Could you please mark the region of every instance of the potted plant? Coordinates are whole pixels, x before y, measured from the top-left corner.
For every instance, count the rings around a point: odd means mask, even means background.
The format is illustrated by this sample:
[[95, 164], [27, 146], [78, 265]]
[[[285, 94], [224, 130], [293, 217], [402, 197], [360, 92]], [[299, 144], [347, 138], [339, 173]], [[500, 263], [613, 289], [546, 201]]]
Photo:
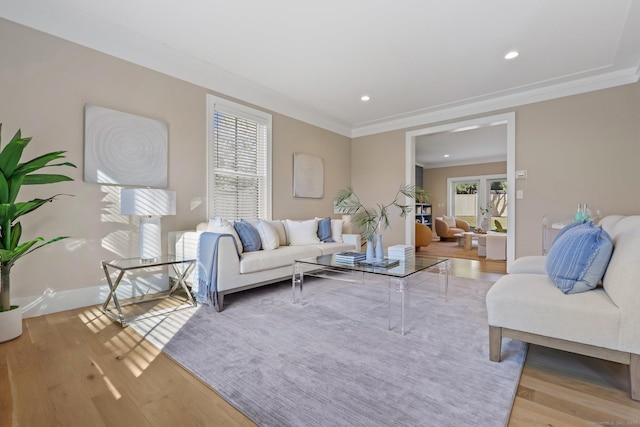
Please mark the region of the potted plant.
[[374, 246], [373, 241], [374, 235], [378, 236], [376, 260], [382, 258], [382, 248], [380, 232], [390, 227], [389, 216], [389, 211], [393, 206], [400, 210], [400, 217], [405, 217], [411, 210], [414, 205], [405, 205], [399, 202], [400, 195], [406, 196], [413, 200], [427, 200], [429, 196], [423, 189], [414, 185], [405, 185], [400, 187], [392, 201], [386, 204], [379, 203], [374, 207], [367, 208], [363, 205], [351, 186], [339, 191], [334, 201], [334, 205], [342, 213], [353, 215], [352, 222], [358, 226], [361, 236], [367, 241], [367, 261], [371, 261], [373, 257], [371, 253]]
[[34, 158], [25, 162], [20, 162], [24, 149], [32, 138], [23, 138], [19, 129], [12, 139], [0, 152], [0, 343], [14, 338], [22, 334], [22, 313], [17, 306], [10, 306], [10, 272], [15, 262], [22, 257], [44, 246], [67, 237], [58, 237], [45, 242], [41, 236], [21, 243], [22, 231], [22, 225], [17, 219], [35, 210], [48, 202], [52, 202], [58, 195], [43, 199], [38, 198], [24, 202], [16, 201], [22, 185], [39, 185], [74, 180], [66, 175], [36, 173], [45, 167], [64, 166], [77, 167], [70, 162], [51, 163], [64, 157], [65, 151], [55, 151]]

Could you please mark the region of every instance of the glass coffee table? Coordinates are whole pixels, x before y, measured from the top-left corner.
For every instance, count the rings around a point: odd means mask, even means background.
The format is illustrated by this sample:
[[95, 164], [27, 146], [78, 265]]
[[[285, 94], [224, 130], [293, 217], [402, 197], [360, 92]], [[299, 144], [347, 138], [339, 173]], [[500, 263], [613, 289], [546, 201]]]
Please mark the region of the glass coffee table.
[[388, 268], [357, 263], [353, 265], [336, 262], [335, 255], [325, 255], [316, 257], [295, 260], [293, 268], [292, 283], [292, 303], [304, 304], [303, 288], [305, 276], [324, 278], [355, 283], [367, 284], [365, 278], [369, 275], [378, 275], [388, 279], [389, 321], [389, 330], [392, 330], [392, 293], [400, 293], [400, 334], [405, 335], [405, 322], [408, 312], [409, 279], [421, 272], [434, 272], [438, 274], [438, 284], [443, 286], [445, 299], [448, 299], [448, 286], [450, 271], [450, 264], [449, 259], [436, 257], [413, 257]]

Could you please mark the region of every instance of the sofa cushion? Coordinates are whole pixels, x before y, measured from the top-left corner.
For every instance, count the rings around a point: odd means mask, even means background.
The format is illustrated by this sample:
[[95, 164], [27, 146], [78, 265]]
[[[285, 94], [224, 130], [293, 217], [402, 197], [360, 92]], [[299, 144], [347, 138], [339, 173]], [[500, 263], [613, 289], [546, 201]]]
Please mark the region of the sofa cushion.
[[273, 228], [276, 232], [278, 236], [279, 240], [279, 246], [285, 246], [289, 244], [288, 241], [286, 232], [284, 222], [280, 220], [274, 220], [272, 221], [267, 221]]
[[332, 219], [331, 222], [331, 237], [333, 241], [339, 243], [343, 242], [343, 236], [342, 238], [344, 222], [345, 221], [336, 219]]
[[244, 250], [242, 243], [235, 229], [233, 224], [221, 218], [211, 218], [208, 223], [207, 231], [223, 234], [230, 234], [235, 238], [238, 250], [241, 254]]
[[322, 218], [318, 219], [317, 232], [318, 237], [321, 242], [327, 242], [329, 243], [334, 242], [332, 235], [331, 220], [328, 216], [327, 218]]
[[234, 227], [242, 243], [243, 248], [244, 252], [248, 252], [259, 251], [261, 248], [261, 238], [259, 233], [257, 229], [251, 224], [244, 220], [235, 223]]
[[278, 234], [275, 230], [273, 226], [267, 221], [263, 220], [256, 221], [256, 228], [259, 234], [262, 245], [262, 250], [272, 250], [276, 249], [280, 246], [280, 242]]
[[443, 221], [450, 227], [456, 227], [456, 218], [453, 216], [446, 216], [446, 215], [442, 217]]
[[509, 268], [508, 273], [511, 274], [523, 274], [527, 273], [542, 274], [546, 274], [545, 261], [546, 263], [546, 256], [542, 255], [532, 255], [530, 256], [524, 256], [517, 259], [513, 262]]
[[314, 257], [322, 255], [322, 251], [318, 248], [319, 245], [295, 246], [280, 246], [277, 250], [269, 251], [260, 251], [247, 253], [243, 254], [243, 258], [240, 262], [240, 273], [244, 274], [258, 272], [286, 266], [292, 266], [295, 260], [305, 258]]
[[594, 289], [602, 278], [605, 272], [613, 250], [613, 243], [608, 233], [600, 227], [595, 227], [592, 222], [572, 227], [564, 232], [552, 245], [547, 256], [545, 267], [550, 278], [557, 287], [565, 293], [576, 293]]
[[614, 349], [618, 348], [619, 329], [622, 315], [620, 310], [611, 300], [603, 288], [598, 288], [592, 291], [569, 295], [562, 294], [545, 274], [509, 274], [500, 278], [487, 292], [486, 301], [489, 325], [527, 332], [550, 337]]
[[314, 219], [303, 221], [297, 221], [286, 219], [285, 222], [285, 227], [290, 246], [308, 245], [321, 242], [317, 234], [317, 221]]

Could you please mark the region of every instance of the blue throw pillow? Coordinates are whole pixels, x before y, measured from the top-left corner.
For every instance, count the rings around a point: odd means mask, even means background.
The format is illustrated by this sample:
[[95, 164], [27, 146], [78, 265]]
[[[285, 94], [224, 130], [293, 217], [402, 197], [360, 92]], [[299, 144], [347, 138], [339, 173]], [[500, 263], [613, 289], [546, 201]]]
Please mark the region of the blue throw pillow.
[[562, 233], [553, 243], [547, 256], [545, 265], [548, 276], [559, 289], [565, 294], [582, 292], [594, 289], [604, 275], [613, 251], [613, 243], [608, 233], [600, 227], [595, 227], [591, 222], [578, 226], [574, 226]]
[[575, 228], [593, 228], [594, 224], [592, 220], [588, 222], [574, 222], [565, 226], [557, 233], [552, 242], [552, 245], [566, 232]]
[[318, 220], [318, 229], [317, 234], [320, 241], [328, 243], [335, 241], [331, 237], [332, 233], [331, 230], [331, 219], [328, 217], [323, 219]]
[[244, 252], [257, 251], [261, 249], [261, 241], [259, 233], [257, 229], [251, 224], [244, 220], [239, 221], [241, 222], [235, 222], [234, 227], [240, 239], [243, 246]]

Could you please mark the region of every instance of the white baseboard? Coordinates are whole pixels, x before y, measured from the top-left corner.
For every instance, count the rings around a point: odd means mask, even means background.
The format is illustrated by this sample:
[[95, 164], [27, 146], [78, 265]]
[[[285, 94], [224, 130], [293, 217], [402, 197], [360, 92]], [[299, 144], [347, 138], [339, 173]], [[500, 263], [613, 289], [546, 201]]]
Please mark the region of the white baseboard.
[[[42, 295], [26, 297], [12, 298], [11, 305], [18, 305], [23, 313], [23, 318], [34, 317], [78, 308], [104, 304], [110, 292], [108, 284], [102, 283], [94, 286], [70, 290], [57, 291], [48, 289]], [[123, 279], [118, 288], [117, 295], [119, 299], [124, 299], [151, 293], [169, 290], [169, 283], [167, 274], [160, 274], [137, 277], [130, 280]]]

